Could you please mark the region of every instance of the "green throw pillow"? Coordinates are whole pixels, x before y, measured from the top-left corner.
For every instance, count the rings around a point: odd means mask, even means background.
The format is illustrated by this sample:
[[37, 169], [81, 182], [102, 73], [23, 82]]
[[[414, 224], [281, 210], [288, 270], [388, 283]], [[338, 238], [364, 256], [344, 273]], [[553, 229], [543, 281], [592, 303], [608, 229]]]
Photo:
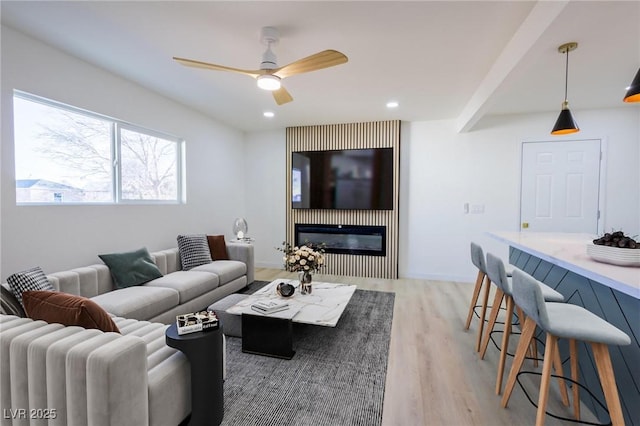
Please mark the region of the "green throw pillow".
[[118, 288], [124, 288], [143, 284], [154, 279], [162, 277], [162, 274], [152, 259], [146, 247], [135, 251], [122, 253], [102, 254], [98, 256], [109, 268], [114, 281]]

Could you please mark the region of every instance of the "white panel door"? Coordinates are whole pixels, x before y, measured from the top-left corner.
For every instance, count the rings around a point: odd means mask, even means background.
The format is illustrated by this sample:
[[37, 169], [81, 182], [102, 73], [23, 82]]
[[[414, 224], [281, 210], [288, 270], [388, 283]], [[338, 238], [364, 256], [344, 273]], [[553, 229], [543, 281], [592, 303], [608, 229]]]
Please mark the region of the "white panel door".
[[545, 232], [576, 232], [598, 234], [601, 145], [601, 140], [578, 140], [576, 141], [524, 142], [522, 149], [521, 195], [521, 227], [522, 231]]

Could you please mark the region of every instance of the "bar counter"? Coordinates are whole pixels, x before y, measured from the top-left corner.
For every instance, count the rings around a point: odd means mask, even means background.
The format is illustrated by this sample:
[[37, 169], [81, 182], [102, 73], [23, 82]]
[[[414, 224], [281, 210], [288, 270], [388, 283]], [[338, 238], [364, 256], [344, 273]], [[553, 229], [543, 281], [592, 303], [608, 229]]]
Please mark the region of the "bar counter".
[[[640, 268], [606, 264], [591, 259], [586, 252], [586, 248], [596, 236], [587, 234], [519, 232], [488, 232], [490, 236], [509, 245], [509, 262], [524, 271], [563, 294], [566, 303], [582, 306], [604, 319], [629, 335], [631, 339], [630, 346], [609, 347], [626, 425], [640, 425]], [[591, 351], [587, 344], [581, 343], [578, 350], [580, 382], [588, 388], [600, 401], [604, 401]], [[607, 414], [583, 389], [580, 400], [605, 424], [609, 419]], [[568, 362], [568, 344], [561, 339], [560, 346], [566, 376], [570, 376]]]
[[632, 267], [625, 267], [598, 262], [590, 258], [586, 252], [586, 245], [591, 243], [596, 236], [587, 234], [518, 232], [491, 232], [489, 235], [522, 251], [568, 270], [640, 300], [640, 268]]

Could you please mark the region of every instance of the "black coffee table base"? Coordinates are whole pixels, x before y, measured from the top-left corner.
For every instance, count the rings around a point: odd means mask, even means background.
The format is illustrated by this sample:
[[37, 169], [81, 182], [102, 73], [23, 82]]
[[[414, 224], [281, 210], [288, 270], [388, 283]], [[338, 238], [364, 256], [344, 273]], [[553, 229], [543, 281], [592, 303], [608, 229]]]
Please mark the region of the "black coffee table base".
[[242, 314], [242, 351], [244, 352], [291, 360], [296, 353], [293, 349], [292, 322], [290, 319], [284, 319], [265, 316], [246, 314]]

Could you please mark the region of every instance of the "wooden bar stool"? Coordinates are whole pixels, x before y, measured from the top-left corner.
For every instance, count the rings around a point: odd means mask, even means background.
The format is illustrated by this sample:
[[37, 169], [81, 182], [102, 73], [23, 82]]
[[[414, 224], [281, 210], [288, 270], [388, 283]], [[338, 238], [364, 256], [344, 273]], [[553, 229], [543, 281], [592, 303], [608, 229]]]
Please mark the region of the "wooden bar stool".
[[[481, 307], [480, 321], [476, 346], [476, 351], [477, 353], [480, 349], [486, 315], [487, 306], [491, 283], [486, 273], [485, 257], [481, 246], [473, 242], [470, 245], [472, 263], [478, 268], [478, 272], [465, 326], [465, 329], [469, 329], [473, 315], [477, 306]], [[485, 288], [481, 305], [477, 304], [483, 285]]]
[[[486, 313], [491, 284], [491, 280], [487, 276], [484, 251], [477, 243], [471, 242], [470, 246], [472, 263], [478, 268], [478, 272], [475, 285], [466, 320], [465, 329], [469, 329], [476, 307], [481, 307], [480, 322], [476, 346], [476, 352], [480, 351], [481, 344], [486, 317]], [[478, 305], [478, 298], [482, 290], [483, 284], [485, 288], [481, 305]], [[513, 269], [513, 265], [508, 265], [506, 273], [509, 278]]]
[[[546, 342], [536, 420], [536, 426], [544, 425], [551, 369], [557, 350], [557, 342], [559, 338], [569, 339], [572, 380], [577, 381], [577, 359], [576, 340], [582, 340], [591, 343], [601, 385], [613, 426], [624, 425], [624, 420], [609, 352], [608, 345], [630, 345], [630, 339], [628, 335], [591, 312], [579, 306], [563, 303], [545, 302], [539, 282], [523, 271], [515, 270], [513, 274], [513, 300], [527, 315], [502, 400], [502, 407], [506, 407], [525, 357], [525, 354], [537, 326], [546, 333]], [[578, 385], [573, 385], [573, 394], [574, 416], [579, 420], [579, 400]]]
[[[480, 355], [481, 359], [484, 359], [491, 333], [494, 329], [501, 304], [504, 300], [506, 304], [506, 314], [499, 359], [495, 391], [498, 396], [501, 393], [502, 383], [506, 358], [510, 335], [512, 330], [512, 323], [514, 308], [518, 310], [518, 314], [521, 324], [524, 322], [524, 314], [520, 308], [514, 301], [512, 297], [512, 285], [507, 275], [503, 261], [498, 257], [491, 253], [487, 253], [486, 258], [486, 268], [488, 277], [497, 287], [495, 297], [492, 305], [487, 332], [484, 337], [481, 347]], [[563, 295], [545, 284], [539, 283], [539, 285], [545, 301], [559, 302], [565, 301]], [[533, 341], [531, 347], [531, 353], [534, 359], [537, 355], [535, 340]], [[563, 397], [566, 404], [568, 404], [568, 398], [566, 395], [566, 388], [562, 385]], [[562, 374], [561, 365], [556, 365], [559, 369], [558, 374]]]

